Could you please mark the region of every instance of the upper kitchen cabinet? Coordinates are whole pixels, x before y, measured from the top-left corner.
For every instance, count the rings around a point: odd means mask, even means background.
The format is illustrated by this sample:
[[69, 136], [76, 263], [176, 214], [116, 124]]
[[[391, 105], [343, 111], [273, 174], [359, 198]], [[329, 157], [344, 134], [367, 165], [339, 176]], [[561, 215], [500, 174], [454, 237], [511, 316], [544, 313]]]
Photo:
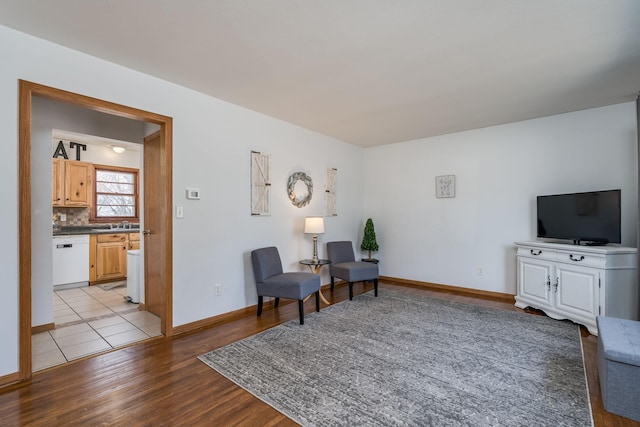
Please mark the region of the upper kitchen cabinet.
[[91, 163], [79, 161], [57, 159], [53, 159], [53, 185], [52, 200], [53, 206], [80, 207], [89, 207], [91, 204], [91, 182], [92, 178], [91, 167]]

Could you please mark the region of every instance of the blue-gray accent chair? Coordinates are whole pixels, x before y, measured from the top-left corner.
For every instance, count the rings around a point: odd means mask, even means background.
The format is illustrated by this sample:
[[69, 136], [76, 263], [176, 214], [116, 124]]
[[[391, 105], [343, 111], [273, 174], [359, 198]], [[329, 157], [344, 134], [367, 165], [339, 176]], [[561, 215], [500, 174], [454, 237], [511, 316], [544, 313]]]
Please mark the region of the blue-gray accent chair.
[[263, 296], [275, 297], [274, 307], [278, 307], [280, 298], [285, 298], [298, 300], [300, 324], [304, 325], [304, 311], [303, 304], [305, 298], [315, 292], [316, 311], [320, 312], [320, 305], [319, 294], [321, 283], [320, 275], [306, 272], [283, 272], [281, 260], [279, 253], [276, 247], [266, 247], [254, 250], [251, 253], [252, 264], [256, 285], [258, 297], [258, 303], [257, 316], [262, 316]]
[[378, 287], [379, 273], [377, 264], [361, 261], [355, 261], [353, 246], [351, 241], [336, 241], [327, 243], [327, 256], [330, 261], [329, 270], [331, 278], [331, 290], [334, 291], [334, 278], [337, 277], [348, 282], [349, 286], [349, 299], [353, 300], [353, 286], [354, 282], [365, 281], [373, 281], [374, 285], [374, 291], [376, 298], [378, 295]]

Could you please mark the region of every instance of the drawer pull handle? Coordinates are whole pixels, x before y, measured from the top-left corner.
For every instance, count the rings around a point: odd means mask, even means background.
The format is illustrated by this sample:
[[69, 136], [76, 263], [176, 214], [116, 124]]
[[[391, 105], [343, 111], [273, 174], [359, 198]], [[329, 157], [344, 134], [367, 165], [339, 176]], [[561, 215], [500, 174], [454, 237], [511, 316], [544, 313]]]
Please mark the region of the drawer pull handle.
[[574, 257], [573, 254], [570, 254], [570, 260], [577, 262], [583, 261], [585, 257], [582, 255], [578, 258], [579, 257]]
[[536, 256], [540, 255], [542, 254], [542, 250], [534, 251], [532, 248], [530, 251], [531, 255]]

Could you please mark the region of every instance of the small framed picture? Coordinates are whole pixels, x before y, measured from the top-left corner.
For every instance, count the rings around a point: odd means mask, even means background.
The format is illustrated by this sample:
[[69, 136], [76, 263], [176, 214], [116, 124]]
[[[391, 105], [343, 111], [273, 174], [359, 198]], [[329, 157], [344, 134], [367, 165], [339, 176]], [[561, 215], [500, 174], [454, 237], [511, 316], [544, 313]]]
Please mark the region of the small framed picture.
[[455, 175], [443, 175], [436, 177], [436, 198], [455, 198]]

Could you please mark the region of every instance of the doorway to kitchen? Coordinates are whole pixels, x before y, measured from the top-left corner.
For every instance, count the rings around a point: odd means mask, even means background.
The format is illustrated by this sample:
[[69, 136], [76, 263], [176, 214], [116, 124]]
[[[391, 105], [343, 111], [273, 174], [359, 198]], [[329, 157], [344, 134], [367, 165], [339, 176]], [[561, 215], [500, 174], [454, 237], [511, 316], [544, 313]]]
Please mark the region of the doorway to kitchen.
[[[19, 234], [20, 318], [20, 354], [19, 381], [29, 379], [32, 374], [32, 296], [31, 292], [32, 276], [32, 242], [31, 227], [32, 223], [31, 200], [32, 185], [31, 178], [31, 163], [32, 101], [33, 97], [40, 97], [71, 104], [84, 108], [112, 115], [159, 125], [158, 138], [144, 143], [145, 156], [152, 152], [154, 160], [151, 164], [144, 163], [145, 178], [153, 181], [154, 188], [159, 189], [158, 194], [154, 199], [154, 210], [145, 209], [143, 219], [144, 224], [153, 224], [154, 228], [145, 227], [143, 245], [149, 244], [153, 247], [157, 262], [149, 264], [149, 271], [145, 270], [144, 291], [146, 295], [155, 295], [163, 304], [156, 309], [160, 322], [160, 333], [166, 336], [172, 335], [172, 289], [171, 276], [172, 254], [171, 192], [172, 184], [172, 118], [161, 115], [25, 81], [20, 81], [19, 138], [20, 151], [19, 166], [19, 211], [20, 215]], [[147, 236], [152, 236], [152, 243], [147, 243]], [[157, 172], [152, 170], [148, 173], [147, 168], [157, 168]]]
[[[54, 178], [52, 206], [53, 290], [43, 272], [33, 274], [32, 283], [32, 372], [38, 371], [113, 349], [131, 345], [160, 335], [160, 318], [147, 310], [140, 297], [140, 224], [144, 194], [141, 190], [140, 172], [144, 163], [142, 145], [144, 136], [152, 132], [157, 133], [158, 126], [113, 116], [42, 98], [34, 98], [32, 102], [32, 181], [35, 188], [49, 183], [51, 171], [47, 172], [51, 155], [55, 157], [52, 164]], [[37, 248], [45, 238], [51, 240], [51, 231], [35, 224], [31, 243]], [[32, 258], [39, 269], [47, 271], [46, 253], [37, 252]], [[34, 211], [44, 211], [49, 204], [32, 196]], [[79, 188], [80, 193], [70, 201], [68, 191]], [[35, 214], [31, 223], [41, 222], [42, 218]], [[80, 154], [75, 149], [79, 144], [84, 148]], [[86, 196], [81, 184], [87, 182]], [[49, 141], [51, 132], [54, 140]]]

